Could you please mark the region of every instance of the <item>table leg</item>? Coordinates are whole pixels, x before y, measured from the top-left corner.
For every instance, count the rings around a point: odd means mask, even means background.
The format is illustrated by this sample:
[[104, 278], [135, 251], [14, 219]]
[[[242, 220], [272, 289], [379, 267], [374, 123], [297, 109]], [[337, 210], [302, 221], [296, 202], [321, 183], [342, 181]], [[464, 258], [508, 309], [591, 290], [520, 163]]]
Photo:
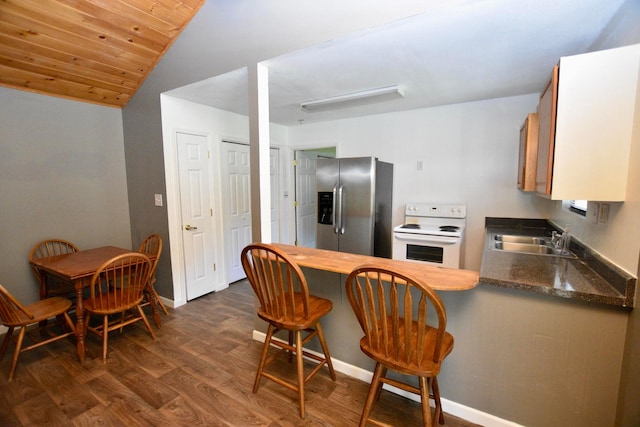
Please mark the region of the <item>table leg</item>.
[[83, 363], [85, 359], [85, 338], [86, 334], [85, 319], [83, 303], [83, 286], [82, 279], [78, 279], [75, 284], [76, 296], [76, 328], [77, 350], [78, 358], [81, 363]]

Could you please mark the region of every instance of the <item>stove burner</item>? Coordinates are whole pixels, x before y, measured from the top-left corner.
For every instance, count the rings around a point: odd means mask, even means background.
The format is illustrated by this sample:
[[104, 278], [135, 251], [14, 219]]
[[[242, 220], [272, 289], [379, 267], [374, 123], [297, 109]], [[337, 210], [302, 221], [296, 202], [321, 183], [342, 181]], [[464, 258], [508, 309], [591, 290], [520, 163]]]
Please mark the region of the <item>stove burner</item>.
[[459, 231], [460, 228], [458, 226], [444, 225], [445, 226], [440, 226], [440, 231], [449, 232], [455, 232]]
[[420, 225], [418, 224], [406, 224], [401, 227], [401, 228], [412, 229], [420, 229]]

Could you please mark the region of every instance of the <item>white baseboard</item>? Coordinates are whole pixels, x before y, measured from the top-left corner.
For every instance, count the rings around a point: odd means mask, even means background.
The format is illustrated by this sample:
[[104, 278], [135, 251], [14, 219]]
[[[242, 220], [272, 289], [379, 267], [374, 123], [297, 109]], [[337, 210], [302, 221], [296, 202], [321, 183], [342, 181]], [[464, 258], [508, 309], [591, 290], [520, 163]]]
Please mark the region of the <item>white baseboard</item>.
[[[495, 416], [441, 397], [442, 408], [444, 412], [471, 422], [487, 427], [522, 427], [521, 425]], [[353, 378], [355, 378], [367, 383], [370, 383], [374, 373], [361, 368], [344, 362], [332, 357], [332, 363], [335, 370]], [[382, 387], [386, 390], [415, 401], [420, 402], [419, 396], [386, 384]], [[266, 335], [264, 332], [253, 330], [253, 339], [260, 342], [264, 342]], [[313, 353], [323, 356], [311, 350], [306, 350]]]

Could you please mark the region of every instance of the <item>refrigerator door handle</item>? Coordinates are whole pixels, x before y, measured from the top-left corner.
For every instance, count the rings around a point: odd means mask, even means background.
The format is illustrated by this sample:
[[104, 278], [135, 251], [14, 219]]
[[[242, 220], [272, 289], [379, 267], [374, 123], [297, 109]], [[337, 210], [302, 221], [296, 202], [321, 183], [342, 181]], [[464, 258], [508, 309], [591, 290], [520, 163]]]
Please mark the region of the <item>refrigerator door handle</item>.
[[338, 215], [339, 219], [339, 228], [340, 234], [344, 234], [345, 232], [343, 213], [343, 187], [344, 186], [340, 185], [338, 191], [338, 197], [339, 211]]
[[338, 234], [339, 226], [336, 220], [338, 216], [336, 215], [337, 193], [337, 185], [334, 185], [333, 190], [333, 197], [332, 204], [333, 202], [332, 211], [332, 219], [333, 229], [335, 234]]

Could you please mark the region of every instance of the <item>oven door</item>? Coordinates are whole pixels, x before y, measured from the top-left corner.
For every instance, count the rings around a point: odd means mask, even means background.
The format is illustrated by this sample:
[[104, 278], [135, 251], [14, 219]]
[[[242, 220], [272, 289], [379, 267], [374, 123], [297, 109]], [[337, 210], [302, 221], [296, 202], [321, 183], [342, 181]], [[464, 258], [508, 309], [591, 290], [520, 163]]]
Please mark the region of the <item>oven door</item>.
[[423, 263], [430, 265], [452, 268], [460, 268], [460, 264], [461, 238], [457, 237], [439, 236], [409, 233], [394, 232], [393, 255], [393, 259], [404, 260]]

